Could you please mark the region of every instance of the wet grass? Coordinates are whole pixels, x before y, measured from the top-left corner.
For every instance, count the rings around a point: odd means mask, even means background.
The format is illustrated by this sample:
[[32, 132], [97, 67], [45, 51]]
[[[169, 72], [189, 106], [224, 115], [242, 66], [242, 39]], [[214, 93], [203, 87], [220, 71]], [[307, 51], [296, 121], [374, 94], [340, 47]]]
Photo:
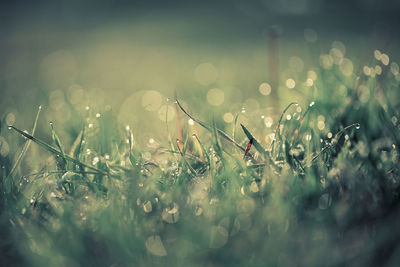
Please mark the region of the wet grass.
[[[23, 131], [24, 125], [7, 125], [2, 119], [1, 136], [17, 149], [1, 157], [1, 228], [0, 233], [1, 259], [2, 265], [55, 266], [333, 266], [343, 265], [364, 266], [396, 266], [400, 260], [399, 174], [399, 79], [394, 67], [377, 60], [368, 72], [361, 67], [351, 75], [339, 65], [316, 67], [318, 77], [299, 100], [286, 106], [271, 125], [254, 123], [249, 115], [247, 124], [237, 119], [223, 125], [218, 119], [204, 120], [179, 99], [169, 103], [180, 114], [177, 120], [166, 123], [166, 140], [149, 139], [145, 144], [135, 141], [142, 132], [115, 123], [116, 117], [112, 110], [105, 110], [92, 118], [96, 123], [90, 126], [84, 121], [90, 114], [82, 114], [76, 121], [83, 121], [74, 132], [72, 145], [65, 147], [57, 132], [57, 122], [50, 124], [51, 142], [46, 142], [34, 133], [40, 116], [38, 111], [32, 131]], [[30, 173], [23, 161], [33, 165], [34, 172]], [[171, 127], [178, 129], [175, 143], [172, 132]], [[181, 122], [191, 118], [192, 128]], [[377, 65], [382, 73], [372, 75]]]

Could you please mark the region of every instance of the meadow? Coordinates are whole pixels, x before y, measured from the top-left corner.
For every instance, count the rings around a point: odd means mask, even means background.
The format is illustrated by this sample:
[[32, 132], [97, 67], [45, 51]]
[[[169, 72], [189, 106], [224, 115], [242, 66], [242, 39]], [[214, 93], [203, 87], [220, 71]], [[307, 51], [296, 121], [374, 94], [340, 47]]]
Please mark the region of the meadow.
[[203, 62], [194, 69], [195, 88], [180, 91], [148, 89], [135, 92], [117, 107], [95, 99], [103, 95], [97, 91], [86, 94], [80, 85], [71, 85], [66, 91], [58, 90], [40, 96], [35, 109], [18, 115], [26, 119], [16, 120], [12, 112], [2, 113], [0, 131], [0, 204], [0, 257], [3, 266], [344, 266], [398, 266], [400, 259], [400, 185], [399, 136], [400, 86], [399, 66], [383, 51], [371, 51], [365, 61], [347, 56], [344, 44], [336, 40], [321, 54], [313, 53], [311, 62], [304, 62], [298, 57], [290, 57], [287, 69], [280, 73], [279, 99], [272, 99], [269, 81], [257, 81], [262, 74], [252, 74], [258, 86], [227, 89], [214, 84], [217, 78], [215, 65]]

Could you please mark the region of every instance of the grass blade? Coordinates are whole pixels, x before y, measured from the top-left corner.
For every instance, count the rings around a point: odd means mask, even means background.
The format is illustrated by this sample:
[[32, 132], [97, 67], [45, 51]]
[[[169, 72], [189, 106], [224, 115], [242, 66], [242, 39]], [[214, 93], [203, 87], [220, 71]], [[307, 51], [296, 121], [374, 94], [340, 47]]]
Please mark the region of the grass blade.
[[[25, 154], [29, 148], [31, 142], [32, 141], [28, 139], [25, 144], [15, 163], [12, 168], [9, 174], [8, 173], [8, 177], [11, 177], [14, 173], [16, 169], [19, 165], [23, 158]], [[39, 106], [35, 119], [32, 130], [32, 136], [35, 134], [36, 130], [37, 124], [42, 107], [40, 106]]]
[[[263, 155], [265, 154], [265, 150], [262, 146], [254, 137], [246, 127], [242, 124], [240, 124], [245, 134], [250, 141], [254, 146], [259, 153]], [[247, 151], [247, 148], [246, 149]]]
[[[17, 128], [13, 126], [7, 126], [12, 129], [26, 138], [30, 140], [31, 140], [45, 149], [50, 152], [61, 157], [64, 155], [59, 151], [41, 140], [36, 138], [29, 134], [24, 132]], [[110, 174], [108, 173], [91, 166], [84, 163], [76, 159], [64, 154], [65, 159], [75, 164], [81, 165], [86, 168], [90, 169], [97, 172], [98, 173], [103, 175], [110, 176]]]
[[[205, 123], [195, 118], [186, 111], [179, 102], [177, 99], [176, 102], [179, 107], [187, 116], [200, 125], [212, 133], [213, 131], [213, 129]], [[244, 148], [227, 135], [226, 133], [221, 130], [217, 128], [216, 127], [216, 131], [225, 139], [233, 144], [243, 152], [245, 151], [245, 148]]]
[[52, 133], [52, 138], [58, 148], [61, 153], [61, 156], [62, 160], [61, 164], [63, 164], [63, 169], [65, 169], [66, 163], [67, 163], [65, 158], [65, 154], [61, 144], [61, 142], [58, 136], [55, 131], [54, 127], [54, 123], [52, 122], [50, 122], [51, 129]]

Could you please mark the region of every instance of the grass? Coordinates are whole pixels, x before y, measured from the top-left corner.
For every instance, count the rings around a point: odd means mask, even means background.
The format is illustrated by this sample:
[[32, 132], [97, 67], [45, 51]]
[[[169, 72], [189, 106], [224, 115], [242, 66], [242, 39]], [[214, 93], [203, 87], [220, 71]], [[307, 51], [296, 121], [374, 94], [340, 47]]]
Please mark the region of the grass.
[[[180, 114], [175, 124], [167, 122], [165, 140], [152, 140], [145, 144], [137, 143], [135, 136], [142, 133], [115, 123], [115, 113], [105, 109], [90, 128], [85, 122], [75, 128], [72, 145], [66, 148], [57, 132], [57, 123], [50, 123], [51, 143], [44, 141], [34, 133], [39, 119], [39, 109], [31, 133], [21, 130], [24, 125], [7, 126], [2, 119], [1, 133], [11, 145], [25, 139], [21, 152], [16, 150], [0, 158], [2, 167], [1, 182], [0, 240], [2, 265], [59, 266], [317, 266], [395, 266], [400, 262], [399, 169], [399, 76], [379, 60], [373, 62], [383, 70], [381, 74], [372, 75], [361, 71], [345, 76], [339, 65], [316, 68], [318, 77], [312, 86], [298, 85], [295, 90], [305, 90], [298, 102], [288, 104], [271, 128], [252, 122], [239, 124], [241, 114], [230, 124], [222, 123], [218, 118], [206, 123], [179, 100], [172, 104]], [[177, 143], [173, 142], [171, 127], [179, 128]], [[24, 160], [34, 165], [34, 172], [28, 173]], [[193, 128], [181, 122], [187, 118], [194, 122]], [[85, 121], [86, 113], [76, 121]], [[32, 147], [38, 157], [28, 151]]]

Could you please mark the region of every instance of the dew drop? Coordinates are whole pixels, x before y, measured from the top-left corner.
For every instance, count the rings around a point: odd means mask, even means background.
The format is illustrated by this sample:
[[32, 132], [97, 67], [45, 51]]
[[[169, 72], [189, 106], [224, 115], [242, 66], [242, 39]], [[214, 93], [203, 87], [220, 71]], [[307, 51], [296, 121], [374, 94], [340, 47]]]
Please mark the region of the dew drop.
[[12, 128], [12, 126], [8, 126], [8, 130], [11, 130]]
[[100, 118], [101, 116], [101, 114], [100, 113], [96, 113], [95, 117], [96, 115], [96, 118]]
[[312, 107], [315, 103], [313, 100], [309, 105], [309, 107]]
[[49, 121], [49, 124], [52, 125], [54, 124], [53, 121]]
[[358, 122], [355, 126], [356, 129], [360, 129], [360, 124]]
[[196, 134], [194, 134], [193, 133], [192, 138], [196, 138]]
[[92, 163], [94, 165], [96, 165], [99, 161], [99, 157], [94, 157]]
[[247, 112], [245, 111], [247, 110], [243, 107], [241, 111], [243, 113]]

